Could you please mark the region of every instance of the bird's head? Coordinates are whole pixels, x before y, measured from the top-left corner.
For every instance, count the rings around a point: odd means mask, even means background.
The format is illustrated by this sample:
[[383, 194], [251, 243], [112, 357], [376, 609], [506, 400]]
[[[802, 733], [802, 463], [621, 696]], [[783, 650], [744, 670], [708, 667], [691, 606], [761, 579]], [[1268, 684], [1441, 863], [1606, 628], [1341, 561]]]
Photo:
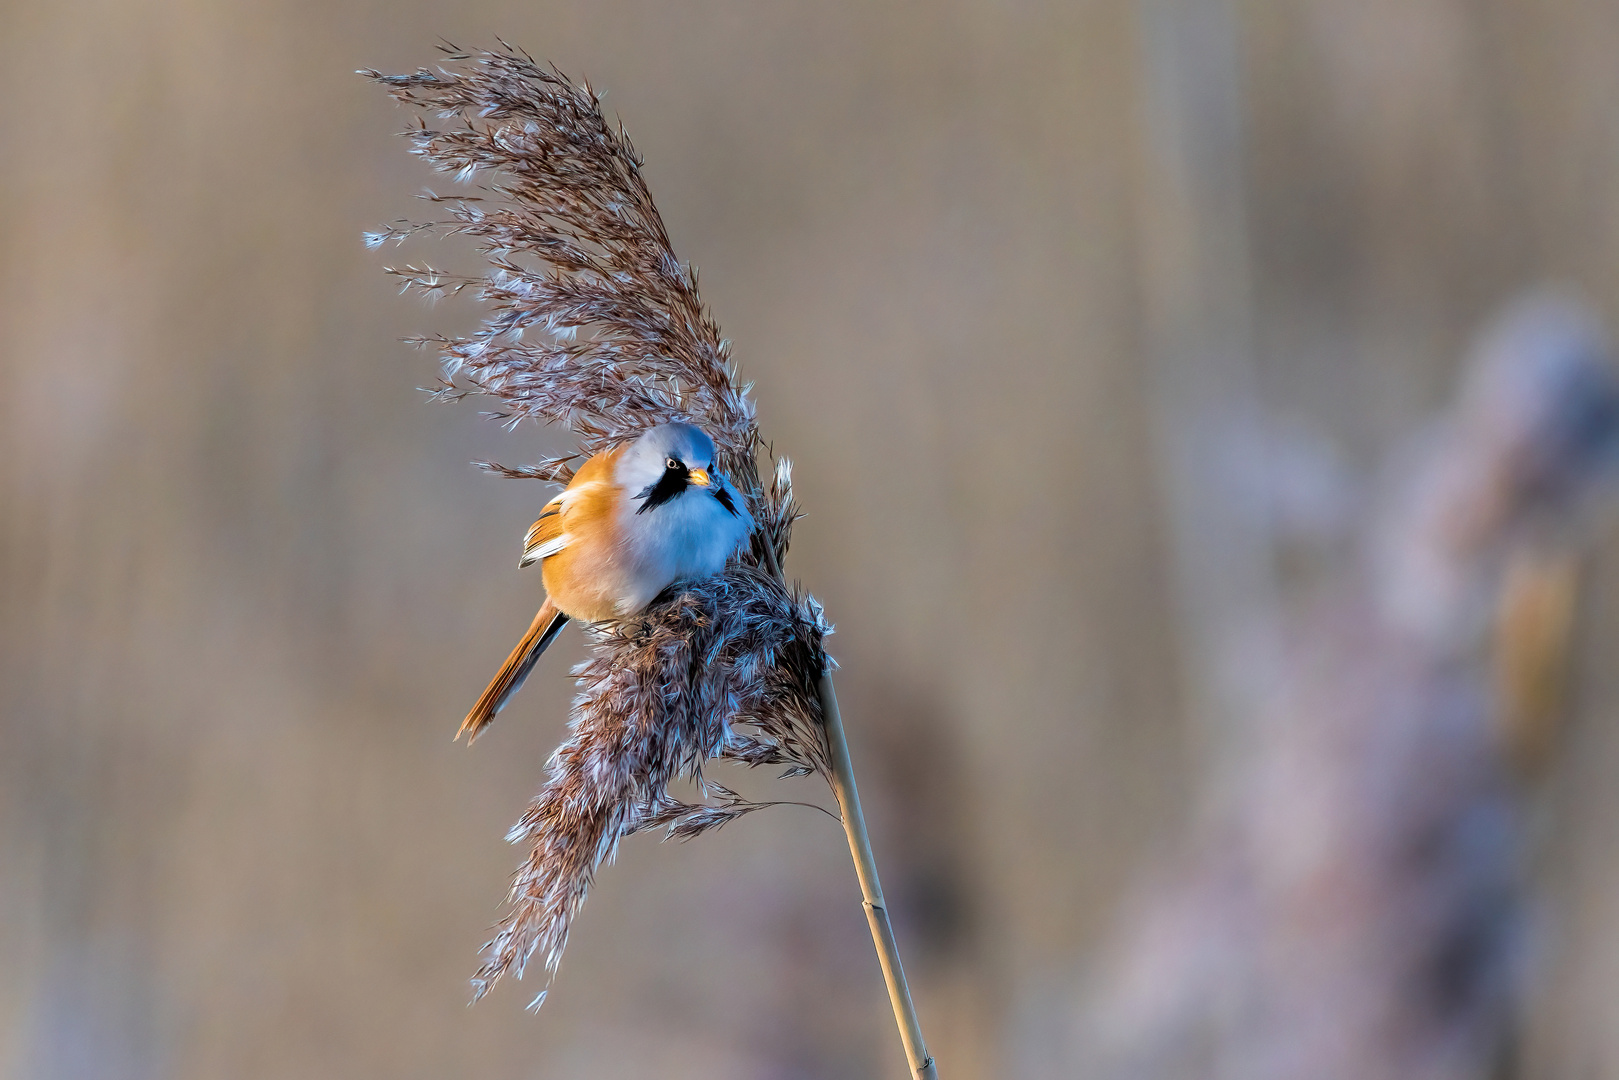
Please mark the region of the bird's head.
[[714, 499], [733, 516], [740, 516], [736, 494], [714, 469], [715, 448], [710, 436], [691, 424], [672, 422], [647, 429], [622, 454], [617, 473], [620, 484], [638, 502], [636, 513], [647, 513], [693, 491]]

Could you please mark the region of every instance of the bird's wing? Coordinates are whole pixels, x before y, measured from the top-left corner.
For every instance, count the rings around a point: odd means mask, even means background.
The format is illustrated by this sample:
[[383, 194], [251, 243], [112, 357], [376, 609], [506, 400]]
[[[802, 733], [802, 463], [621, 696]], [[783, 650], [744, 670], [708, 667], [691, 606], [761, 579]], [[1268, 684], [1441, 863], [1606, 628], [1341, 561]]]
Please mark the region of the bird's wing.
[[524, 553], [519, 565], [526, 567], [558, 553], [568, 546], [576, 535], [589, 535], [602, 524], [597, 519], [611, 513], [613, 485], [611, 481], [617, 451], [609, 451], [594, 456], [581, 467], [569, 487], [549, 502], [526, 534]]
[[524, 550], [520, 565], [526, 567], [558, 553], [570, 543], [570, 537], [565, 530], [564, 497], [569, 493], [565, 491], [546, 505], [542, 513], [527, 532]]

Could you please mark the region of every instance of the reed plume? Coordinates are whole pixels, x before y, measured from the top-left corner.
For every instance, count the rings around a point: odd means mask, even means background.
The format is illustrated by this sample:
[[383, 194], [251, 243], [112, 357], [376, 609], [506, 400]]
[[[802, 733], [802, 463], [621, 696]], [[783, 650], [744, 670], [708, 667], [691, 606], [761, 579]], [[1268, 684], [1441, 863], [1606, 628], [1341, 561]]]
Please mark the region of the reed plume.
[[1127, 906], [1108, 962], [1098, 965], [1074, 1040], [1082, 1074], [1135, 1080], [1360, 1080], [1483, 1080], [1513, 1074], [1514, 1041], [1528, 980], [1530, 820], [1536, 774], [1556, 736], [1581, 555], [1619, 484], [1619, 376], [1611, 348], [1594, 315], [1569, 297], [1535, 293], [1508, 307], [1480, 336], [1457, 401], [1395, 460], [1395, 484], [1377, 500], [1355, 564], [1290, 617], [1287, 665], [1245, 755], [1220, 775], [1185, 851]]
[[[837, 795], [913, 1073], [933, 1077], [888, 925], [831, 686], [824, 640], [831, 630], [818, 603], [787, 582], [781, 571], [797, 511], [785, 459], [761, 482], [757, 458], [764, 451], [748, 386], [740, 384], [717, 325], [699, 297], [695, 272], [677, 260], [641, 172], [642, 162], [621, 127], [608, 124], [592, 89], [504, 44], [494, 51], [445, 49], [445, 66], [398, 75], [362, 71], [418, 114], [407, 135], [415, 153], [471, 190], [453, 196], [423, 195], [444, 212], [436, 221], [398, 221], [366, 236], [373, 247], [431, 232], [471, 237], [490, 265], [482, 277], [456, 276], [424, 264], [389, 267], [405, 291], [434, 296], [473, 292], [487, 307], [484, 323], [468, 336], [414, 339], [438, 351], [444, 375], [432, 393], [445, 401], [480, 393], [497, 399], [500, 418], [555, 423], [572, 432], [586, 457], [631, 439], [648, 427], [676, 420], [698, 424], [715, 439], [719, 465], [746, 499], [757, 528], [747, 549], [715, 579], [674, 585], [642, 615], [592, 629], [592, 657], [574, 672], [579, 684], [567, 738], [549, 760], [549, 778], [508, 837], [531, 851], [516, 876], [508, 909], [473, 981], [477, 998], [508, 972], [519, 976], [536, 952], [554, 977], [572, 924], [600, 867], [628, 834], [657, 827], [686, 839], [762, 807], [704, 778], [704, 764], [716, 759], [783, 767], [785, 775], [821, 775]], [[524, 466], [479, 463], [498, 475], [566, 483], [572, 476], [571, 456]], [[695, 780], [708, 801], [686, 804], [668, 793], [675, 779]]]

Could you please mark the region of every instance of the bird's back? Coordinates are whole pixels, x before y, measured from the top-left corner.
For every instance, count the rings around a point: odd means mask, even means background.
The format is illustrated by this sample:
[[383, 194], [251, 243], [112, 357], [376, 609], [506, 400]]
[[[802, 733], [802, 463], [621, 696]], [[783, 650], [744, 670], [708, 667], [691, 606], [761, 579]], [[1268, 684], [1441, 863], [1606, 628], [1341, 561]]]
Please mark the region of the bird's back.
[[566, 490], [548, 506], [529, 532], [529, 548], [543, 550], [552, 545], [556, 550], [542, 559], [542, 574], [546, 591], [559, 608], [572, 617], [593, 622], [620, 616], [619, 599], [634, 581], [615, 504], [621, 501], [612, 468], [619, 450], [612, 450], [593, 456], [580, 468]]

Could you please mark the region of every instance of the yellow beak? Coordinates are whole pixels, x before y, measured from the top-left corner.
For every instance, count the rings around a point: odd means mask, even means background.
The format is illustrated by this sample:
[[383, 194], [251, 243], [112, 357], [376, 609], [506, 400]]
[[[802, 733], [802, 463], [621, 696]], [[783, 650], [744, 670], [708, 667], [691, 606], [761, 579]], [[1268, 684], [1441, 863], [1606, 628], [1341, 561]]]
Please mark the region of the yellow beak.
[[705, 487], [711, 486], [711, 478], [706, 470], [698, 468], [689, 469], [689, 479], [690, 483]]

